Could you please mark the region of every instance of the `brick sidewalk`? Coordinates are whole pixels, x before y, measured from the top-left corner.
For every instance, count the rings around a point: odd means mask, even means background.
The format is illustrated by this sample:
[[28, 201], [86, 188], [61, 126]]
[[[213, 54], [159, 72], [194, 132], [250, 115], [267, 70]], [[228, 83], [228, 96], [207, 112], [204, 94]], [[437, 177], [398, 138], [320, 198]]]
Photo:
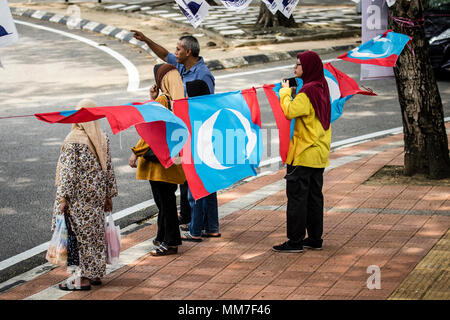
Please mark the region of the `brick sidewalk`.
[[[113, 299], [201, 299], [256, 299], [292, 300], [305, 299], [449, 299], [448, 287], [450, 207], [450, 187], [403, 185], [377, 185], [364, 182], [385, 165], [403, 165], [403, 135], [396, 135], [332, 152], [331, 165], [324, 175], [325, 214], [324, 223], [324, 251], [305, 251], [299, 254], [276, 253], [271, 250], [272, 246], [286, 240], [285, 215], [286, 203], [284, 170], [258, 178], [219, 195], [220, 230], [223, 237], [206, 239], [200, 243], [185, 242], [179, 249], [179, 254], [165, 257], [153, 257], [148, 253], [152, 248], [151, 241], [156, 233], [156, 225], [150, 225], [123, 237], [122, 264], [105, 277], [101, 287], [93, 286], [91, 291], [67, 293], [57, 289], [57, 284], [67, 278], [65, 268], [57, 268], [0, 295], [0, 300], [21, 299], [108, 300]], [[366, 284], [368, 277], [367, 266], [375, 265], [381, 268], [381, 289], [368, 289]]]

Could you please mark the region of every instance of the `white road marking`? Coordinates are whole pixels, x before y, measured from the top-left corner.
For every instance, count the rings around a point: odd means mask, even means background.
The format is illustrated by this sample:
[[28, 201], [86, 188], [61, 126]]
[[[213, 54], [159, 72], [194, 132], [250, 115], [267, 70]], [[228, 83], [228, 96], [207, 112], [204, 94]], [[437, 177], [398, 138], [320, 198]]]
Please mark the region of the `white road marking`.
[[[230, 78], [238, 76], [242, 76], [247, 75], [260, 73], [274, 71], [286, 69], [290, 68], [294, 68], [292, 64], [288, 64], [290, 65], [287, 65], [275, 67], [263, 69], [248, 71], [237, 73], [216, 76], [215, 79], [223, 79]], [[336, 61], [340, 61], [340, 59], [334, 59], [323, 60], [322, 62], [325, 63]]]
[[127, 91], [138, 91], [139, 89], [140, 80], [139, 73], [136, 67], [126, 58], [122, 55], [115, 51], [107, 47], [103, 46], [96, 42], [86, 38], [77, 35], [51, 28], [23, 21], [14, 20], [15, 23], [55, 33], [74, 39], [89, 45], [106, 53], [110, 55], [120, 62], [124, 66], [127, 71], [128, 75], [128, 84]]

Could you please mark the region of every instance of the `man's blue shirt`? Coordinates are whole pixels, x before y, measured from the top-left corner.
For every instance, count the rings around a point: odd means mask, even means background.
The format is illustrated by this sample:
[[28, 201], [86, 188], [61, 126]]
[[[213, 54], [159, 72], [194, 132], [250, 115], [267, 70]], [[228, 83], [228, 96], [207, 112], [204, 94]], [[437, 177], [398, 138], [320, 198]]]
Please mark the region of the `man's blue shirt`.
[[186, 96], [186, 82], [197, 80], [201, 80], [205, 81], [209, 88], [211, 94], [214, 94], [215, 82], [214, 77], [204, 62], [203, 58], [201, 56], [199, 61], [187, 71], [186, 67], [182, 64], [177, 62], [176, 56], [172, 53], [168, 53], [167, 58], [167, 63], [173, 64], [178, 70], [182, 78], [183, 83]]

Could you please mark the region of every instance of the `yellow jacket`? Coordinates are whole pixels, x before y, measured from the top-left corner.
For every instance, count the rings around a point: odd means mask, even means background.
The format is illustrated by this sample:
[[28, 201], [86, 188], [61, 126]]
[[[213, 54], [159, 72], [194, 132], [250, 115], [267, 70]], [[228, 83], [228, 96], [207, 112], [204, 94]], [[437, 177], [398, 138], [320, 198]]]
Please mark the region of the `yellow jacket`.
[[[149, 147], [147, 143], [141, 138], [135, 147], [131, 148], [134, 153], [138, 156], [138, 160], [136, 178], [138, 180], [144, 180], [159, 181], [171, 183], [176, 184], [183, 184], [186, 180], [184, 172], [181, 165], [173, 165], [166, 169], [160, 163], [156, 163], [145, 160], [143, 156]], [[166, 107], [168, 107], [168, 102], [166, 98], [162, 95], [155, 100]]]
[[282, 88], [279, 93], [280, 95], [280, 103], [283, 110], [284, 114], [287, 119], [295, 119], [294, 131], [293, 136], [290, 142], [286, 163], [295, 166], [302, 166], [316, 168], [326, 168], [329, 164], [329, 158], [331, 139], [331, 127], [325, 131], [322, 126], [308, 97], [303, 92], [297, 95], [291, 100], [291, 88]]

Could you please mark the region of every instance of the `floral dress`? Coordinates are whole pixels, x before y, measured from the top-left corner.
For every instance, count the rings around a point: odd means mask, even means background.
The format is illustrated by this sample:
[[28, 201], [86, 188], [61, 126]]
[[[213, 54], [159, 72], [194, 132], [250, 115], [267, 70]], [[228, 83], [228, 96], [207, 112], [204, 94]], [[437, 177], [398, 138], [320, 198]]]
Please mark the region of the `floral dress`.
[[55, 216], [60, 213], [59, 207], [62, 197], [68, 200], [71, 227], [76, 237], [79, 255], [79, 267], [81, 271], [81, 276], [92, 279], [104, 277], [106, 272], [105, 214], [104, 209], [106, 197], [112, 198], [118, 194], [115, 176], [111, 161], [109, 138], [107, 136], [107, 170], [103, 171], [97, 158], [89, 149], [87, 145], [75, 143], [66, 144], [62, 150], [59, 158], [60, 166], [59, 184], [57, 188], [52, 223], [52, 231], [55, 227]]

